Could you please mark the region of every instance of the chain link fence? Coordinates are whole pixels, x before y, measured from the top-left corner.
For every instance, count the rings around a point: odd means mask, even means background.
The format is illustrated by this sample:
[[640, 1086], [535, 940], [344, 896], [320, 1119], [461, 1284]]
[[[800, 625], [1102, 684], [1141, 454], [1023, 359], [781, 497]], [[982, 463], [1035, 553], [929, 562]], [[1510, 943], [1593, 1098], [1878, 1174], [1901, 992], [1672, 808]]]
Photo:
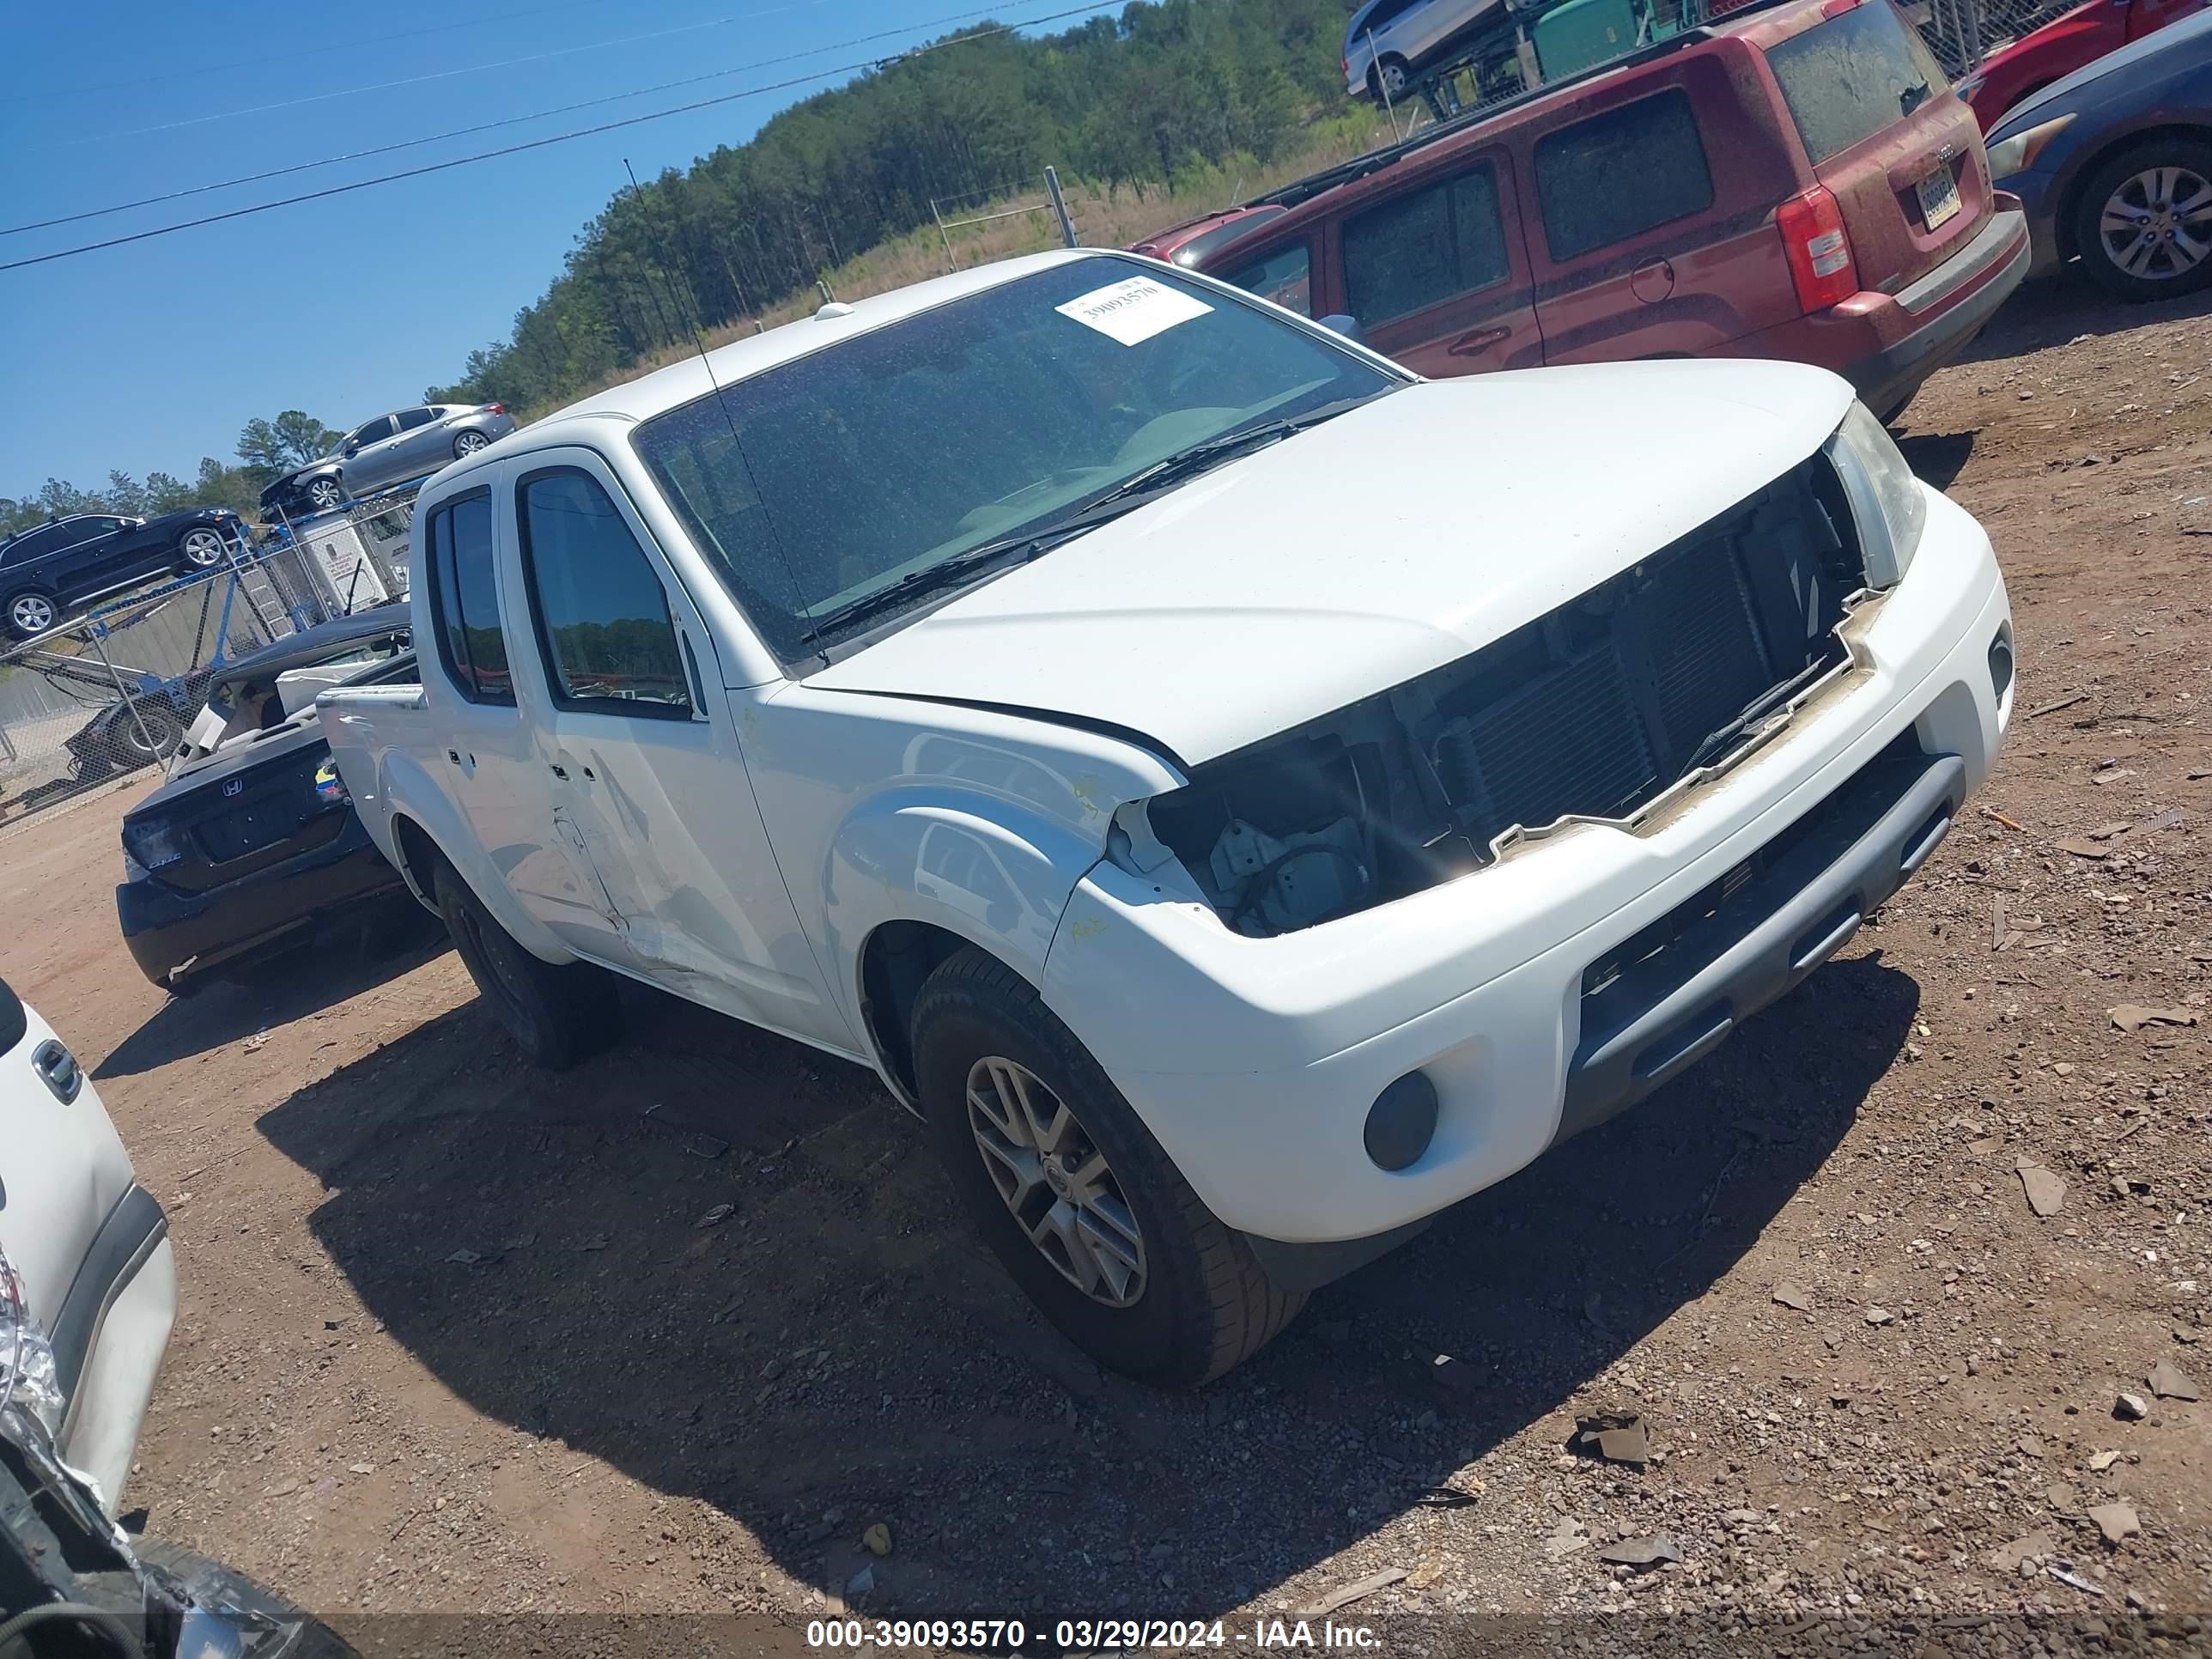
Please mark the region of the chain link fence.
[[267, 542], [237, 541], [225, 566], [104, 605], [34, 638], [0, 648], [0, 839], [39, 817], [128, 784], [148, 786], [165, 775], [206, 700], [210, 682], [223, 666], [302, 629], [404, 595], [404, 550], [411, 501], [364, 503], [347, 512], [269, 527]]
[[[1407, 137], [1425, 125], [1460, 119], [1521, 96], [1545, 83], [1662, 42], [1692, 27], [1722, 21], [1748, 0], [1621, 0], [1615, 21], [1585, 25], [1580, 12], [1559, 14], [1575, 20], [1571, 28], [1552, 21], [1553, 7], [1519, 6], [1510, 14], [1515, 21], [1444, 64], [1427, 70], [1395, 93], [1386, 85], [1376, 86], [1394, 127]], [[2079, 0], [1912, 0], [1899, 8], [1920, 32], [1948, 76], [1955, 81], [1974, 70], [1989, 54], [2057, 17]]]

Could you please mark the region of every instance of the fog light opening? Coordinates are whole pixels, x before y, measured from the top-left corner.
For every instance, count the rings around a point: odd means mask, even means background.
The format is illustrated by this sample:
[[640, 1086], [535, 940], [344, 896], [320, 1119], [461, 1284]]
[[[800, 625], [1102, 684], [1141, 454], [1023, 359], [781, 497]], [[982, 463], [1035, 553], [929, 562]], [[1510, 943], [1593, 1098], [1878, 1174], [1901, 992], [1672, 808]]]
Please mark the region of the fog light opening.
[[1992, 640], [1988, 651], [1989, 669], [1996, 697], [2001, 702], [2012, 684], [2014, 671], [2014, 653], [2008, 630], [2001, 629]]
[[1385, 1171], [1397, 1171], [1410, 1167], [1425, 1153], [1432, 1139], [1438, 1119], [1438, 1099], [1433, 1085], [1422, 1073], [1416, 1071], [1396, 1079], [1378, 1095], [1368, 1115], [1364, 1133], [1364, 1147], [1372, 1163]]

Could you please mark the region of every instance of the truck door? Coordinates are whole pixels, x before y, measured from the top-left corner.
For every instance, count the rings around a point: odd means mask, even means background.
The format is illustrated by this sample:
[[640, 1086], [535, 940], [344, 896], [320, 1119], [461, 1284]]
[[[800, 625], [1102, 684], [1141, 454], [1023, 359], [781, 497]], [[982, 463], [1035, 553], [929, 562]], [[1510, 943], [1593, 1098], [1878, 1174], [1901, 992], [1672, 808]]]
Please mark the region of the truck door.
[[561, 834], [581, 850], [618, 921], [622, 958], [607, 958], [683, 995], [738, 1017], [851, 1050], [856, 1041], [826, 990], [768, 842], [709, 637], [616, 479], [597, 456], [580, 449], [548, 452], [512, 485], [520, 577], [539, 662], [526, 692], [546, 708], [532, 720]]
[[[437, 659], [455, 694], [442, 762], [456, 802], [487, 858], [521, 905], [575, 950], [601, 957], [614, 948], [618, 927], [611, 908], [593, 893], [575, 864], [546, 834], [551, 800], [534, 741], [518, 705], [510, 657], [517, 631], [502, 617], [491, 489], [488, 487], [444, 500], [423, 521], [422, 544]], [[428, 679], [428, 653], [421, 653]]]

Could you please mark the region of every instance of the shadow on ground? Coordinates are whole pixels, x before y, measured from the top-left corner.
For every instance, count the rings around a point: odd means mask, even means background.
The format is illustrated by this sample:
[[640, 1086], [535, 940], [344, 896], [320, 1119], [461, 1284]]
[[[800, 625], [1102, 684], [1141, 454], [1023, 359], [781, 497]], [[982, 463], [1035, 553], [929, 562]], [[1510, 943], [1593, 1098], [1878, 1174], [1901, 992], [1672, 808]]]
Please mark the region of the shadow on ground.
[[2087, 336], [2101, 337], [2155, 324], [2212, 316], [2212, 289], [2170, 301], [2130, 303], [2110, 297], [2070, 268], [2021, 286], [1984, 331], [1955, 362], [1970, 365], [2023, 356]]
[[1947, 489], [1964, 469], [1972, 453], [1975, 435], [1971, 432], [1912, 434], [1899, 438], [1899, 448], [1914, 474], [1939, 489]]
[[1441, 1490], [1449, 1472], [1550, 1413], [1615, 1403], [1577, 1392], [1710, 1287], [1832, 1152], [1865, 1095], [1904, 1044], [1920, 999], [1912, 980], [1868, 956], [1830, 965], [1679, 1084], [1451, 1213], [1410, 1248], [1323, 1291], [1269, 1350], [1200, 1395], [1164, 1395], [1097, 1372], [1032, 1319], [958, 1214], [916, 1128], [862, 1075], [809, 1050], [681, 1005], [641, 1000], [626, 1046], [563, 1078], [529, 1074], [479, 1004], [466, 1005], [287, 1099], [258, 1127], [329, 1189], [310, 1224], [386, 1330], [472, 1408], [610, 1462], [661, 1493], [707, 1499], [746, 1525], [793, 1577], [832, 1588], [843, 1583], [858, 1516], [887, 1520], [899, 1541], [869, 1608], [1031, 1610], [1174, 1605], [1179, 1616], [1225, 1611], [1419, 1505], [1468, 1500]]
[[131, 1076], [307, 1017], [404, 975], [451, 948], [441, 924], [409, 900], [379, 918], [373, 943], [352, 933], [337, 935], [257, 964], [248, 982], [217, 981], [186, 998], [171, 998], [93, 1070], [96, 1082]]

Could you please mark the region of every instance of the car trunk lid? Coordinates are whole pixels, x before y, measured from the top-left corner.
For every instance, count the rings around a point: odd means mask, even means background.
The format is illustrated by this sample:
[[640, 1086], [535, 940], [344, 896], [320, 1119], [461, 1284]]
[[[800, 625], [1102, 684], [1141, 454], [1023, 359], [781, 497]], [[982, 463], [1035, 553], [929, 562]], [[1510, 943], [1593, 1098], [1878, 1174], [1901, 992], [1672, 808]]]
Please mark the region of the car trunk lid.
[[1990, 185], [1977, 123], [1969, 109], [1948, 92], [1943, 73], [1926, 45], [1888, 0], [1834, 1], [1805, 15], [1810, 23], [1767, 44], [1765, 55], [1819, 181], [1838, 203], [1862, 288], [1897, 294], [1967, 245], [1993, 210]]
[[161, 883], [185, 891], [205, 891], [320, 844], [339, 833], [348, 805], [343, 797], [326, 800], [318, 788], [317, 775], [329, 758], [329, 749], [312, 714], [222, 753], [209, 765], [184, 774], [131, 812], [124, 824], [125, 850]]

